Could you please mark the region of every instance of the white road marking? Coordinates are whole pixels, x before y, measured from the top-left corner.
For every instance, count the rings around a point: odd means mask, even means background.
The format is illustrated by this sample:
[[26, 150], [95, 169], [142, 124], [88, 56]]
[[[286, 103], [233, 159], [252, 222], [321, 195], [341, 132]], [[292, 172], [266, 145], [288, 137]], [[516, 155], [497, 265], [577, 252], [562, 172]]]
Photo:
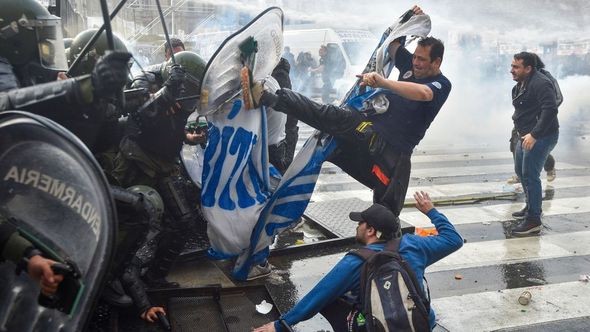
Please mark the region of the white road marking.
[[[572, 282], [539, 286], [478, 293], [433, 299], [433, 307], [437, 315], [438, 323], [450, 331], [490, 331], [509, 327], [527, 326], [533, 323], [542, 323], [560, 320], [590, 316], [590, 307], [588, 303], [590, 296], [590, 283]], [[533, 294], [529, 305], [525, 306], [520, 305], [517, 300], [521, 293], [526, 290]]]

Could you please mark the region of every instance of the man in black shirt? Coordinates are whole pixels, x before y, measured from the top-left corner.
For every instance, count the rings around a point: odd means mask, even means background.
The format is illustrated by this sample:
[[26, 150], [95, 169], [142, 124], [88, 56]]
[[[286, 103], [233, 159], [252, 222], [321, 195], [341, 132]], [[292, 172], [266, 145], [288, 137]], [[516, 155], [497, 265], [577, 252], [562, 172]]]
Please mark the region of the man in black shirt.
[[[354, 178], [373, 190], [373, 201], [386, 206], [398, 215], [402, 209], [409, 181], [411, 165], [410, 158], [414, 148], [424, 136], [427, 129], [448, 97], [451, 89], [451, 82], [441, 73], [440, 68], [444, 52], [444, 47], [441, 41], [431, 36], [420, 40], [414, 54], [405, 49], [400, 40], [394, 40], [389, 46], [389, 55], [395, 58], [395, 65], [400, 71], [399, 81], [389, 80], [374, 72], [362, 75], [363, 84], [384, 89], [376, 91], [384, 106], [382, 110], [362, 113], [347, 107], [318, 104], [299, 94], [287, 89], [278, 90], [275, 94], [265, 91], [261, 95], [260, 102], [278, 111], [294, 116], [313, 127], [332, 135], [339, 141], [340, 152], [330, 156], [329, 160], [337, 165]], [[423, 15], [422, 10], [416, 5], [413, 9], [414, 15]]]

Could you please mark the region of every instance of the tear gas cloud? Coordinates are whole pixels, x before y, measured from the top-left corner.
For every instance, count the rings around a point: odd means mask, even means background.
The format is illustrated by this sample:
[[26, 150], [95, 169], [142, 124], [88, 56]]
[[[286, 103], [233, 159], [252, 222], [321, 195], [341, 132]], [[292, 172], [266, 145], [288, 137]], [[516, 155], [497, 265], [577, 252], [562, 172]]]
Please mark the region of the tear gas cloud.
[[[452, 81], [453, 89], [445, 105], [429, 129], [421, 145], [458, 145], [465, 144], [499, 146], [506, 146], [512, 126], [511, 116], [513, 112], [510, 93], [514, 83], [509, 72], [513, 54], [523, 50], [538, 52], [548, 68], [558, 79], [565, 99], [559, 110], [562, 136], [574, 127], [588, 135], [588, 125], [580, 127], [580, 122], [590, 122], [590, 97], [581, 89], [590, 86], [590, 30], [590, 1], [572, 0], [558, 3], [551, 0], [528, 0], [516, 2], [509, 0], [487, 1], [429, 0], [418, 3], [432, 19], [432, 35], [443, 40], [446, 48], [442, 71]], [[371, 2], [331, 0], [320, 1], [300, 0], [269, 0], [247, 1], [225, 0], [189, 0], [195, 4], [208, 4], [216, 8], [204, 22], [195, 22], [195, 27], [176, 35], [193, 41], [197, 51], [201, 49], [207, 59], [230, 31], [236, 30], [269, 6], [280, 6], [285, 14], [285, 30], [296, 29], [305, 24], [319, 28], [324, 27], [369, 30], [374, 34], [376, 40], [387, 27], [406, 10], [415, 5], [416, 1], [375, 1]], [[586, 42], [586, 48], [576, 55], [556, 55], [555, 47], [563, 41]], [[375, 46], [365, 47], [357, 52], [363, 66]], [[346, 90], [354, 81], [353, 72], [339, 81], [341, 90]], [[205, 39], [203, 33], [211, 33], [216, 31], [220, 34]], [[311, 53], [317, 60], [317, 50]], [[390, 77], [397, 77], [395, 71]]]
[[[579, 121], [589, 121], [590, 98], [581, 88], [590, 84], [590, 71], [586, 68], [578, 68], [581, 73], [563, 71], [564, 62], [573, 61], [584, 62], [590, 60], [590, 46], [586, 49], [586, 53], [571, 57], [555, 56], [555, 50], [548, 50], [542, 45], [556, 45], [558, 41], [587, 41], [590, 24], [590, 2], [575, 0], [558, 3], [549, 0], [516, 2], [509, 0], [468, 2], [448, 0], [436, 1], [431, 0], [418, 3], [432, 19], [432, 35], [443, 40], [446, 48], [442, 71], [452, 81], [453, 89], [445, 105], [427, 133], [421, 145], [473, 145], [506, 146], [512, 126], [511, 116], [513, 112], [510, 93], [514, 82], [509, 72], [513, 53], [525, 50], [537, 52], [546, 64], [546, 68], [558, 78], [564, 96], [559, 115], [563, 135], [573, 127], [579, 128]], [[377, 39], [384, 29], [405, 11], [415, 5], [416, 1], [373, 1], [370, 6], [358, 1], [273, 1], [239, 2], [226, 0], [224, 4], [241, 8], [254, 16], [266, 7], [274, 5], [280, 6], [285, 12], [286, 31], [293, 28], [293, 24], [311, 23], [316, 27], [341, 27], [371, 30]], [[373, 46], [359, 52], [359, 57], [367, 60], [373, 50]], [[349, 87], [354, 81], [354, 77], [341, 79], [340, 84]], [[498, 51], [501, 45], [505, 46], [502, 52]], [[390, 77], [397, 77], [395, 71]]]

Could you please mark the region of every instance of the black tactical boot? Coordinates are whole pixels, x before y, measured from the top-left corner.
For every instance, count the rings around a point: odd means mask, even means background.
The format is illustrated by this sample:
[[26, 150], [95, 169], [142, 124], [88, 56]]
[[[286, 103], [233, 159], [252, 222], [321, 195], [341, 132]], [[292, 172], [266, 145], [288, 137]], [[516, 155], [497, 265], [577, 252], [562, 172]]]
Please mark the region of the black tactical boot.
[[171, 233], [164, 234], [158, 245], [154, 258], [143, 279], [150, 288], [178, 288], [179, 284], [175, 282], [170, 282], [165, 279], [178, 256], [179, 256], [185, 245], [185, 236], [181, 235], [177, 232], [169, 232]]

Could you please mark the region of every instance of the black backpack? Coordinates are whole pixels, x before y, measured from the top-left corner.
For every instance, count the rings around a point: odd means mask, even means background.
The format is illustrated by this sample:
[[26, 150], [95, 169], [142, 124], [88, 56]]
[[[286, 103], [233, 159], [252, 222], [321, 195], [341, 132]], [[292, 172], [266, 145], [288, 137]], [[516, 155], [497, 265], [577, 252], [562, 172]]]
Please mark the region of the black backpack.
[[398, 253], [401, 238], [397, 238], [386, 243], [384, 250], [379, 252], [364, 248], [349, 252], [361, 258], [365, 261], [362, 268], [360, 282], [361, 294], [361, 307], [359, 311], [365, 316], [366, 332], [389, 331], [430, 331], [429, 317], [430, 309], [430, 295], [427, 285], [428, 296], [425, 295], [419, 282], [414, 272], [405, 260]]
[[558, 107], [562, 104], [563, 100], [563, 96], [558, 83], [556, 79], [552, 76], [550, 72], [542, 68], [541, 67], [538, 71], [540, 72], [548, 78], [549, 78], [553, 85], [556, 96], [556, 103]]

